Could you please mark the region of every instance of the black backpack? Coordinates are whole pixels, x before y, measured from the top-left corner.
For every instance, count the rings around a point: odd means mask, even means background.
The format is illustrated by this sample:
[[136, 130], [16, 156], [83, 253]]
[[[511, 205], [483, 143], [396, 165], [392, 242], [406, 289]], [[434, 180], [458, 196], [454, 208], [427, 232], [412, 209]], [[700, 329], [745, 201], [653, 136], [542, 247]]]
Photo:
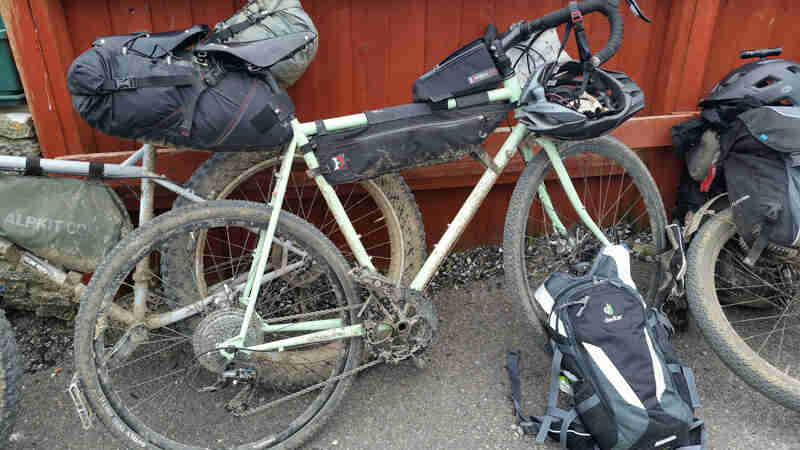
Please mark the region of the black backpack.
[[739, 233], [751, 248], [745, 262], [753, 266], [769, 242], [784, 247], [797, 247], [800, 242], [800, 108], [765, 106], [749, 110], [739, 115], [733, 127], [722, 140], [725, 176], [729, 199], [733, 207], [733, 217]]
[[[586, 276], [578, 277], [558, 272], [551, 275], [536, 292], [536, 300], [550, 315], [545, 328], [550, 335], [553, 354], [550, 391], [545, 416], [526, 417], [520, 412], [519, 353], [511, 352], [507, 360], [512, 389], [512, 398], [519, 423], [525, 432], [537, 435], [537, 443], [541, 443], [549, 436], [560, 441], [562, 449], [704, 449], [703, 424], [694, 417], [694, 409], [699, 406], [692, 370], [680, 364], [670, 341], [673, 330], [666, 316], [655, 308], [647, 309], [630, 276], [630, 261], [627, 249], [622, 246], [605, 247]], [[572, 409], [566, 410], [557, 407], [558, 393], [563, 390], [569, 394]]]

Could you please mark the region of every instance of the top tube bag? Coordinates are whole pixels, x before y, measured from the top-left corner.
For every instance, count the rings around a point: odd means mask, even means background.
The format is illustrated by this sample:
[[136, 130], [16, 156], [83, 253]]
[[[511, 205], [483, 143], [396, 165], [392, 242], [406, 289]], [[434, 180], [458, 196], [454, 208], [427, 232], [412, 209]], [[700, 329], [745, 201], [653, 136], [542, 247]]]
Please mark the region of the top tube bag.
[[497, 35], [495, 26], [489, 26], [484, 36], [460, 48], [432, 69], [418, 78], [413, 85], [413, 101], [437, 103], [447, 99], [493, 89], [504, 79], [503, 71], [498, 67], [490, 49], [495, 43]]
[[318, 132], [309, 145], [313, 148], [320, 164], [319, 172], [333, 185], [377, 177], [381, 175], [422, 166], [435, 165], [457, 160], [480, 150], [479, 145], [506, 119], [513, 106], [505, 101], [448, 110], [436, 110], [426, 104], [418, 103], [367, 112], [368, 125], [359, 128], [330, 133], [320, 129], [322, 122], [317, 122]]

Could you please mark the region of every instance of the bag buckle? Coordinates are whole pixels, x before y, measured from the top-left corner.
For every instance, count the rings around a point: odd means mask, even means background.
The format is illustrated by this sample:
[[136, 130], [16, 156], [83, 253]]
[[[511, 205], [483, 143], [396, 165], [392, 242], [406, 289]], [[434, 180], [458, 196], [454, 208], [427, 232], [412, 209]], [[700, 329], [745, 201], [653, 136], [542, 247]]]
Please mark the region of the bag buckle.
[[121, 79], [115, 79], [116, 89], [119, 90], [134, 90], [138, 87], [136, 85], [136, 80], [133, 78], [123, 78]]
[[578, 9], [577, 2], [571, 1], [569, 4], [569, 8], [570, 12], [571, 20], [573, 24], [581, 23], [583, 19], [583, 16], [580, 10]]
[[203, 77], [204, 82], [209, 86], [216, 86], [225, 75], [225, 70], [217, 66], [212, 69], [206, 73]]

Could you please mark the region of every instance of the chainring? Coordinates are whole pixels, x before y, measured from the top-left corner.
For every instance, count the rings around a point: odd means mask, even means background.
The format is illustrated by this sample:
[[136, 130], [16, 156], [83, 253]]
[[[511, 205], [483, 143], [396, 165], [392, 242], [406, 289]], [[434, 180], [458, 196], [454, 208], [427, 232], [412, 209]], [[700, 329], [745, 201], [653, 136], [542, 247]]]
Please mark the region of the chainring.
[[409, 358], [421, 356], [423, 352], [433, 344], [438, 337], [439, 322], [433, 302], [419, 291], [395, 286], [388, 278], [374, 272], [359, 268], [352, 271], [355, 281], [371, 292], [370, 306], [365, 312], [366, 340], [374, 357], [382, 359], [388, 362], [396, 363]]

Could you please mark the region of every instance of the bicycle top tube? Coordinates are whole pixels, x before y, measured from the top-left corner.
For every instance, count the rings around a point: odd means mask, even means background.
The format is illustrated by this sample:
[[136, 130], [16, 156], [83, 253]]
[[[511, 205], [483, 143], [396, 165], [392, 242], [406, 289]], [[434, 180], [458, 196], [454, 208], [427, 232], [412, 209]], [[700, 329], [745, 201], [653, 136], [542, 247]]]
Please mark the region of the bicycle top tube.
[[[350, 115], [327, 119], [322, 120], [327, 131], [338, 131], [367, 125], [368, 121], [365, 113], [361, 113]], [[486, 92], [490, 101], [502, 101], [507, 100], [513, 102], [519, 101], [521, 91], [521, 87], [516, 76], [505, 81], [503, 87], [498, 89], [492, 90]], [[316, 122], [307, 122], [300, 124], [299, 128], [295, 128], [295, 131], [300, 130], [305, 136], [313, 136], [318, 132]], [[448, 102], [448, 109], [456, 109], [456, 99], [450, 99]]]

